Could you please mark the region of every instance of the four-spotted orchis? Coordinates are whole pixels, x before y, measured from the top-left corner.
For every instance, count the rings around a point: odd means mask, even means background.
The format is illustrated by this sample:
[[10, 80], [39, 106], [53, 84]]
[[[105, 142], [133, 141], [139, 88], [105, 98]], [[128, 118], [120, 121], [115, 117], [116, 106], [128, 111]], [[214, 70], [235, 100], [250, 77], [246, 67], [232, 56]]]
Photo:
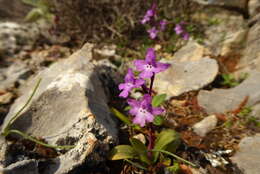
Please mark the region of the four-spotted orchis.
[[[128, 70], [128, 72], [125, 77], [125, 82], [118, 85], [121, 92], [119, 95], [120, 97], [127, 98], [130, 92], [133, 88], [137, 88], [142, 86], [143, 88], [148, 89], [145, 85], [145, 78], [151, 78], [151, 81], [153, 81], [155, 74], [162, 71], [166, 70], [170, 65], [170, 64], [161, 63], [156, 61], [156, 57], [155, 50], [152, 48], [148, 48], [147, 51], [146, 55], [145, 60], [135, 60], [134, 63], [135, 66], [137, 71], [140, 71], [139, 78], [135, 78], [133, 71], [130, 67]], [[144, 94], [144, 95], [141, 100], [128, 99], [128, 103], [131, 107], [130, 112], [130, 114], [134, 116], [133, 123], [138, 124], [142, 127], [147, 123], [149, 123], [153, 121], [155, 116], [160, 114], [164, 111], [162, 108], [156, 107], [152, 107], [152, 95], [151, 97], [152, 84], [149, 91], [145, 92], [149, 94]]]
[[165, 111], [161, 108], [157, 107], [152, 107], [151, 102], [152, 102], [152, 98], [149, 94], [145, 94], [141, 100], [128, 99], [128, 103], [131, 107], [131, 110], [129, 111], [131, 115], [135, 116], [133, 120], [133, 123], [138, 124], [142, 127], [144, 127], [146, 123], [154, 122], [153, 121], [155, 116], [160, 114]]
[[141, 79], [135, 79], [134, 74], [131, 68], [129, 68], [124, 80], [125, 80], [125, 83], [123, 83], [119, 84], [119, 90], [123, 90], [122, 91], [119, 95], [120, 97], [127, 98], [129, 94], [129, 93], [133, 88], [137, 88], [141, 86], [145, 83], [145, 80]]
[[134, 63], [135, 66], [138, 71], [142, 71], [141, 72], [139, 75], [139, 77], [144, 78], [150, 78], [155, 75], [155, 74], [163, 71], [167, 69], [170, 65], [165, 63], [156, 62], [156, 57], [155, 50], [152, 48], [148, 48], [147, 51], [145, 60], [135, 60]]

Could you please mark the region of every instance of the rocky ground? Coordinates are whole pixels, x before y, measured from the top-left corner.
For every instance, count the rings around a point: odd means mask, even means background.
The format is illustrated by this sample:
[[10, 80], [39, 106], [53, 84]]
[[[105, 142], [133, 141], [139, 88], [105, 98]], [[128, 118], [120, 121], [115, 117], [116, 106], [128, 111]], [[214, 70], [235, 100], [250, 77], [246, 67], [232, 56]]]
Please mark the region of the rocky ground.
[[[72, 150], [65, 149], [55, 150], [51, 147], [47, 148], [22, 138], [16, 134], [5, 137], [1, 136], [0, 143], [0, 171], [5, 174], [24, 174], [115, 173], [130, 173], [136, 171], [123, 162], [112, 162], [107, 160], [107, 154], [115, 145], [124, 141], [123, 128], [120, 122], [110, 111], [111, 106], [119, 108], [124, 108], [124, 102], [117, 97], [118, 93], [117, 86], [122, 80], [127, 67], [131, 66], [118, 44], [104, 44], [86, 43], [79, 48], [66, 43], [61, 37], [53, 36], [46, 32], [48, 25], [44, 23], [32, 24], [16, 23], [13, 18], [17, 19], [18, 13], [9, 18], [10, 12], [0, 10], [0, 14], [4, 14], [3, 19], [0, 23], [0, 122], [2, 132], [8, 123], [28, 100], [40, 78], [41, 82], [32, 100], [10, 127], [23, 132], [52, 145], [76, 145]], [[157, 50], [162, 60], [172, 65], [168, 70], [157, 76], [154, 85], [157, 93], [167, 93], [167, 101], [164, 107], [167, 111], [165, 125], [178, 131], [181, 136], [182, 144], [177, 151], [178, 155], [198, 165], [200, 169], [190, 168], [186, 169], [182, 168], [181, 172], [187, 174], [260, 174], [260, 168], [260, 11], [260, 0], [255, 0], [213, 1], [193, 0], [207, 7], [206, 10], [194, 12], [193, 18], [202, 20], [206, 32], [202, 42], [198, 42], [191, 37], [178, 51], [168, 53], [162, 50], [159, 44]], [[128, 49], [129, 55], [139, 55], [134, 50]], [[137, 92], [133, 97], [139, 96]], [[121, 166], [115, 169], [115, 165]]]

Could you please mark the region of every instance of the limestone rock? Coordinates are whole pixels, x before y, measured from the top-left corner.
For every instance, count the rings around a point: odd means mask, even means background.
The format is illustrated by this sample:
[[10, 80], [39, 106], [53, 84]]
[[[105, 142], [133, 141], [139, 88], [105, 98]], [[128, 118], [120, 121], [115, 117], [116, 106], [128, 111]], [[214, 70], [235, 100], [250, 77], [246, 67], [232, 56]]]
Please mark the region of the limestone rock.
[[249, 0], [248, 6], [249, 10], [249, 13], [251, 17], [255, 16], [255, 15], [260, 13], [260, 0]]
[[240, 72], [247, 72], [253, 70], [255, 70], [260, 71], [260, 53], [259, 49], [260, 41], [260, 21], [259, 21], [250, 28], [247, 39], [245, 51], [243, 52], [243, 56], [242, 56], [238, 65], [237, 68], [240, 69]]
[[193, 126], [193, 131], [198, 135], [202, 137], [206, 136], [205, 135], [216, 127], [218, 120], [216, 116], [214, 115], [210, 115], [212, 116], [209, 116], [205, 118], [201, 121], [197, 123], [194, 125]]
[[247, 137], [241, 140], [241, 141], [239, 144], [239, 148], [235, 155], [232, 157], [231, 158], [232, 162], [237, 164], [240, 169], [241, 170], [242, 170], [244, 174], [259, 174], [260, 168], [260, 148], [259, 150], [260, 142], [260, 134], [256, 134], [255, 136], [251, 137]]
[[[24, 94], [16, 100], [5, 119], [2, 129], [28, 99], [38, 79], [43, 79], [30, 105], [12, 125], [11, 129], [17, 129], [27, 134], [37, 137], [42, 137], [50, 144], [63, 145], [74, 144], [77, 146], [53, 161], [55, 162], [50, 169], [44, 170], [49, 174], [65, 174], [82, 164], [87, 160], [92, 160], [92, 164], [97, 164], [104, 161], [106, 152], [109, 151], [109, 146], [117, 141], [117, 133], [116, 124], [107, 105], [108, 99], [104, 91], [98, 71], [98, 67], [93, 65], [90, 61], [92, 57], [91, 49], [93, 48], [93, 44], [86, 44], [82, 49], [75, 53], [67, 59], [64, 59], [53, 64], [48, 68], [40, 72], [35, 78], [28, 82], [27, 87], [23, 91]], [[91, 156], [96, 157], [95, 161]]]
[[235, 7], [245, 9], [247, 5], [247, 0], [231, 0], [233, 1], [227, 0], [192, 0], [194, 1], [204, 5], [215, 5], [227, 7]]
[[[213, 55], [218, 56], [220, 55], [225, 56], [229, 56], [226, 54], [229, 54], [233, 52], [237, 54], [241, 53], [243, 46], [243, 44], [242, 44], [245, 40], [247, 29], [246, 23], [242, 16], [239, 14], [225, 10], [217, 10], [214, 12], [210, 12], [206, 11], [204, 12], [207, 17], [206, 18], [204, 22], [205, 24], [206, 25], [210, 25], [205, 32], [206, 38], [204, 41], [206, 47], [210, 50]], [[208, 24], [206, 22], [207, 22], [208, 20]]]
[[11, 22], [4, 22], [0, 23], [0, 53], [3, 55], [8, 54], [6, 55], [11, 55], [16, 53], [24, 49], [30, 49], [33, 45], [36, 40], [39, 36], [39, 31], [37, 27], [32, 27], [35, 25], [27, 25], [25, 24], [21, 25], [17, 23]]
[[157, 92], [162, 93], [166, 93], [168, 97], [177, 96], [183, 93], [194, 90], [197, 90], [203, 87], [212, 82], [215, 78], [218, 72], [218, 65], [216, 61], [216, 60], [208, 58], [203, 58], [197, 61], [187, 61], [179, 62], [177, 59], [167, 63], [171, 63], [171, 67], [164, 72], [161, 73], [157, 75], [154, 83], [154, 87]]
[[9, 67], [0, 69], [0, 75], [2, 75], [0, 86], [0, 90], [6, 90], [15, 87], [15, 83], [19, 84], [21, 83], [28, 78], [31, 72], [29, 68], [24, 62], [18, 61], [16, 62], [10, 66]]
[[249, 97], [247, 104], [247, 106], [252, 106], [256, 104], [260, 101], [260, 81], [258, 80], [260, 75], [260, 72], [254, 71], [249, 74], [249, 77], [245, 80], [239, 85], [233, 88], [229, 89], [214, 89], [211, 91], [201, 90], [198, 96], [198, 101], [199, 105], [203, 107], [206, 111], [206, 112], [210, 114], [215, 113], [222, 113], [236, 109], [247, 96]]
[[203, 46], [192, 40], [191, 39], [188, 43], [174, 54], [174, 59], [180, 62], [187, 61], [194, 61], [199, 60], [207, 53], [207, 49]]
[[3, 174], [26, 174], [24, 173], [29, 174], [39, 174], [38, 169], [38, 165], [36, 160], [25, 160], [17, 162], [13, 164], [12, 164], [6, 168], [2, 169], [0, 169], [0, 172]]

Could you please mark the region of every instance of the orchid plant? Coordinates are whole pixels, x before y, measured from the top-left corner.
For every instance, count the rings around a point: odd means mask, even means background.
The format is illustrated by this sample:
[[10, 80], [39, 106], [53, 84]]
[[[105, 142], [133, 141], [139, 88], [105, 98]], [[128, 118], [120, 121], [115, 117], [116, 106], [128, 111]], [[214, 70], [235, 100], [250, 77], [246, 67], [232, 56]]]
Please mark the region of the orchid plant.
[[[129, 126], [135, 126], [133, 128], [146, 133], [148, 143], [146, 144], [135, 138], [130, 138], [131, 145], [118, 145], [110, 152], [110, 160], [126, 160], [134, 166], [143, 170], [154, 171], [161, 167], [167, 167], [168, 170], [172, 170], [177, 168], [172, 166], [177, 164], [171, 162], [167, 164], [164, 162], [169, 159], [165, 156], [171, 156], [176, 159], [194, 166], [195, 165], [173, 154], [175, 151], [180, 141], [178, 133], [171, 129], [164, 129], [160, 132], [155, 131], [155, 126], [163, 124], [158, 122], [158, 116], [163, 114], [166, 111], [160, 106], [166, 98], [165, 94], [153, 96], [153, 85], [156, 74], [166, 70], [171, 66], [169, 64], [156, 61], [156, 51], [152, 48], [148, 48], [146, 53], [145, 60], [134, 60], [133, 62], [136, 73], [134, 73], [133, 69], [129, 68], [123, 83], [119, 84], [119, 88], [120, 92], [119, 97], [126, 98], [130, 108], [129, 113], [132, 117], [130, 119], [119, 111], [113, 108], [112, 110], [116, 116]], [[130, 98], [131, 91], [139, 87], [143, 92], [143, 96], [138, 99], [134, 99]], [[150, 84], [149, 89], [147, 86], [147, 80], [150, 80]], [[137, 76], [133, 75], [138, 74]]]

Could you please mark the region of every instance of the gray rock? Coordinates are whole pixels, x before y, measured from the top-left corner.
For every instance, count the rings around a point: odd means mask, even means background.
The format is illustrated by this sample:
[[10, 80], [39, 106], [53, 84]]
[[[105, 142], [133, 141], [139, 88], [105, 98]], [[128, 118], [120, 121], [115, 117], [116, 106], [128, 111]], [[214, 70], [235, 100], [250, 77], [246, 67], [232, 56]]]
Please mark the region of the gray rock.
[[259, 21], [251, 27], [248, 34], [245, 51], [244, 51], [239, 63], [237, 67], [240, 71], [238, 72], [247, 72], [252, 70], [256, 70], [260, 71], [260, 53], [259, 49], [260, 41], [260, 21]]
[[3, 136], [0, 136], [0, 172], [2, 167], [3, 168], [9, 163], [9, 159], [8, 159], [9, 157], [7, 153], [7, 148], [8, 146], [7, 142]]
[[0, 90], [6, 90], [15, 87], [15, 83], [17, 83], [19, 84], [24, 82], [29, 76], [31, 74], [29, 68], [24, 62], [18, 61], [9, 66], [10, 67], [0, 69], [0, 74], [2, 75], [2, 79], [0, 79], [1, 81], [0, 86]]
[[12, 22], [4, 22], [0, 23], [0, 53], [3, 55], [7, 54], [8, 55], [12, 55], [15, 53], [24, 49], [27, 50], [31, 48], [36, 40], [39, 36], [39, 32], [38, 28], [34, 25], [20, 24]]
[[26, 174], [24, 173], [29, 174], [39, 174], [38, 169], [38, 162], [35, 160], [22, 160], [24, 161], [20, 161], [10, 165], [7, 167], [3, 169], [0, 169], [0, 172], [3, 174]]
[[231, 0], [233, 1], [227, 0], [192, 0], [194, 1], [204, 5], [215, 5], [227, 7], [236, 7], [245, 9], [247, 5], [247, 0]]
[[194, 125], [193, 126], [193, 131], [198, 135], [202, 137], [203, 137], [212, 130], [216, 127], [218, 120], [216, 116], [214, 115], [210, 115], [212, 116], [209, 116], [205, 118], [199, 122]]
[[180, 61], [174, 59], [173, 61], [169, 62], [170, 64], [171, 62], [171, 67], [167, 70], [157, 75], [154, 84], [154, 88], [157, 92], [162, 93], [166, 93], [168, 97], [177, 96], [183, 93], [194, 90], [197, 90], [203, 87], [212, 82], [215, 78], [218, 72], [218, 65], [216, 61], [216, 60], [208, 58], [203, 58], [197, 61], [188, 61], [178, 62]]
[[232, 162], [237, 164], [240, 169], [241, 170], [245, 173], [243, 174], [259, 174], [260, 168], [260, 148], [259, 150], [260, 144], [260, 134], [256, 134], [255, 136], [251, 137], [247, 137], [241, 140], [241, 141], [239, 144], [239, 148], [235, 155], [232, 157], [231, 158]]
[[251, 17], [255, 16], [255, 15], [260, 13], [260, 0], [249, 0], [248, 6], [249, 10], [249, 13]]
[[[236, 53], [237, 54], [241, 53], [243, 46], [241, 43], [245, 42], [247, 30], [247, 26], [245, 21], [241, 15], [236, 13], [225, 10], [216, 10], [212, 13], [209, 9], [204, 12], [204, 14], [206, 17], [204, 20], [205, 25], [210, 25], [206, 30], [205, 32], [206, 38], [204, 41], [205, 46], [210, 50], [213, 55], [217, 56], [221, 55], [224, 56], [228, 56], [228, 54]], [[209, 24], [212, 23], [214, 24]]]
[[198, 101], [199, 105], [203, 107], [206, 111], [206, 112], [210, 114], [215, 113], [222, 113], [236, 109], [246, 97], [247, 95], [249, 98], [247, 104], [247, 106], [252, 106], [260, 102], [260, 81], [258, 80], [260, 75], [260, 72], [254, 71], [253, 71], [248, 75], [250, 76], [239, 85], [233, 88], [229, 89], [213, 89], [212, 91], [202, 90], [200, 92], [198, 96]]
[[180, 62], [187, 61], [193, 61], [200, 60], [204, 55], [208, 53], [208, 50], [203, 46], [197, 43], [196, 41], [190, 40], [187, 44], [175, 53], [173, 58], [178, 61]]
[[[24, 94], [16, 100], [5, 119], [3, 128], [14, 115], [28, 99], [37, 80], [41, 78], [42, 81], [30, 105], [12, 125], [11, 129], [16, 129], [36, 137], [43, 137], [49, 144], [58, 145], [74, 144], [77, 146], [55, 160], [53, 167], [47, 173], [64, 174], [78, 166], [95, 153], [96, 161], [91, 161], [97, 164], [105, 160], [105, 153], [109, 150], [109, 146], [117, 141], [117, 131], [115, 122], [107, 105], [108, 99], [105, 93], [97, 71], [98, 67], [94, 66], [90, 61], [92, 57], [91, 50], [94, 46], [90, 44], [86, 44], [82, 49], [75, 53], [67, 59], [62, 60], [52, 65], [48, 68], [41, 72], [33, 79], [28, 83], [28, 87], [23, 90]], [[96, 145], [103, 146], [99, 151], [95, 151]]]

